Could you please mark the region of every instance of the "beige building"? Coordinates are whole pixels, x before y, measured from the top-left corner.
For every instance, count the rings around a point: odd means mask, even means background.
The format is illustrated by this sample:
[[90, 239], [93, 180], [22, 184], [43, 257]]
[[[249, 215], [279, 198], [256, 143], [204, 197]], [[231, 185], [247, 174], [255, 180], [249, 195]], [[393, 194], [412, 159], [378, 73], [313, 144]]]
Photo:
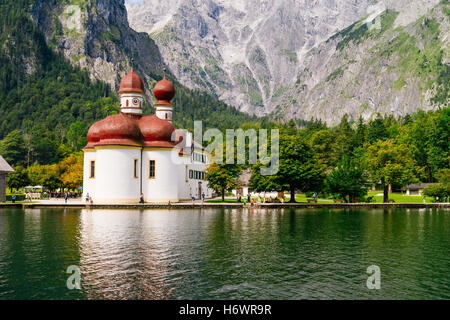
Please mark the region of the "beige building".
[[0, 202], [5, 202], [6, 200], [6, 174], [14, 171], [11, 167], [1, 155], [0, 156]]

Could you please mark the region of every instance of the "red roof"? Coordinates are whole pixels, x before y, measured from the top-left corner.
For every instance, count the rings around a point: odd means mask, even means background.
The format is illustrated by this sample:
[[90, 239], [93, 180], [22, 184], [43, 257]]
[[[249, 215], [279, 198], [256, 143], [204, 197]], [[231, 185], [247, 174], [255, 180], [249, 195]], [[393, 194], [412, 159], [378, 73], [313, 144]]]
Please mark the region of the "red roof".
[[170, 102], [173, 98], [175, 94], [175, 89], [172, 83], [168, 81], [165, 77], [155, 85], [154, 90], [154, 95], [157, 100], [158, 100], [158, 104], [170, 104]]
[[125, 76], [122, 80], [120, 84], [119, 92], [120, 94], [125, 93], [139, 93], [143, 94], [144, 92], [144, 85], [141, 78], [135, 73], [133, 69], [131, 69], [131, 72]]
[[[183, 136], [177, 131], [170, 122], [160, 119], [155, 115], [145, 116], [139, 119], [120, 113], [120, 114], [108, 117], [93, 124], [88, 132], [88, 143], [84, 148], [94, 148], [95, 146], [112, 145], [130, 146], [153, 147], [164, 147], [171, 148], [175, 146], [183, 140]], [[174, 141], [172, 141], [172, 134], [174, 134]]]
[[93, 124], [88, 132], [88, 143], [85, 148], [92, 148], [96, 146], [109, 145], [142, 146], [142, 136], [136, 121], [122, 113], [116, 115], [110, 116]]
[[[175, 129], [171, 123], [165, 120], [160, 119], [155, 115], [142, 117], [138, 122], [144, 141], [143, 146], [148, 147], [173, 147], [178, 143], [175, 141], [181, 141], [182, 137], [177, 136]], [[174, 141], [172, 141], [172, 134], [174, 134]]]

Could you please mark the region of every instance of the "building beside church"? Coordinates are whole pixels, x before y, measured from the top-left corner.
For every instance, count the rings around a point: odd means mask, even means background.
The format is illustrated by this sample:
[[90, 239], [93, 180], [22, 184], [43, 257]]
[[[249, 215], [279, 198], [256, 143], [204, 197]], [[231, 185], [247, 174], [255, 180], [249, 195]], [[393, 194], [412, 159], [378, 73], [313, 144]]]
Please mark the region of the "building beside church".
[[176, 202], [189, 199], [193, 196], [199, 200], [204, 192], [205, 198], [211, 197], [212, 191], [205, 180], [205, 170], [209, 164], [209, 156], [200, 145], [194, 142], [191, 133], [178, 131], [172, 124], [172, 118], [173, 106], [171, 102], [175, 94], [174, 85], [165, 78], [157, 83], [154, 88], [154, 95], [158, 101], [155, 105], [156, 114], [144, 116], [142, 112], [142, 106], [144, 99], [144, 86], [142, 80], [132, 69], [121, 81], [119, 92], [120, 98], [120, 113], [108, 117], [93, 124], [90, 128], [87, 135], [88, 144], [83, 148], [84, 159], [83, 198], [89, 195], [95, 203], [138, 203], [142, 193], [146, 202]]
[[0, 202], [5, 202], [6, 200], [6, 174], [14, 172], [12, 168], [0, 154]]

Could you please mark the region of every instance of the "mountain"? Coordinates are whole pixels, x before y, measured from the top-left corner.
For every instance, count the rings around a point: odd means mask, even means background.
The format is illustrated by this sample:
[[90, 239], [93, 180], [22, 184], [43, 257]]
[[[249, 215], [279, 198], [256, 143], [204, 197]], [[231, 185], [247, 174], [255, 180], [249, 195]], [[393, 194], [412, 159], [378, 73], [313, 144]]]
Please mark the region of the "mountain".
[[[154, 80], [161, 76], [165, 67], [157, 45], [145, 34], [137, 32], [128, 27], [127, 14], [123, 1], [111, 0], [98, 0], [94, 1], [84, 0], [70, 1], [48, 0], [40, 0], [33, 6], [32, 16], [38, 27], [42, 31], [49, 46], [54, 50], [63, 54], [65, 58], [73, 64], [88, 70], [92, 79], [99, 79], [109, 84], [113, 90], [117, 90], [121, 79], [130, 70], [131, 64], [139, 71], [147, 87], [154, 83]], [[150, 99], [150, 90], [146, 90]]]
[[[157, 47], [147, 34], [136, 32], [128, 26], [127, 15], [123, 0], [9, 0], [1, 2], [0, 11], [1, 23], [0, 49], [0, 139], [16, 128], [29, 132], [33, 126], [41, 126], [43, 130], [50, 132], [56, 128], [60, 128], [63, 141], [68, 127], [75, 121], [82, 121], [86, 127], [110, 113], [118, 111], [118, 101], [116, 91], [122, 77], [134, 66], [145, 82], [148, 103], [143, 107], [146, 113], [152, 112], [153, 95], [151, 89], [156, 81], [162, 80], [165, 65]], [[186, 88], [168, 71], [165, 75], [174, 82], [177, 92], [174, 102], [174, 120], [177, 127], [192, 128], [194, 119], [203, 119], [205, 126], [224, 127], [237, 127], [240, 123], [257, 120], [240, 112], [206, 93]]]
[[[432, 45], [448, 53], [448, 17], [445, 13], [448, 6], [448, 1], [431, 0], [391, 0], [387, 1], [363, 0], [330, 0], [324, 1], [304, 0], [300, 1], [288, 0], [269, 1], [215, 0], [136, 0], [126, 3], [130, 25], [135, 30], [148, 33], [158, 46], [161, 54], [175, 76], [188, 87], [205, 89], [239, 110], [258, 115], [269, 115], [284, 118], [320, 118], [330, 123], [336, 123], [345, 112], [355, 117], [362, 115], [366, 118], [375, 112], [402, 114], [421, 108], [426, 109], [436, 107], [423, 97], [432, 93], [418, 93], [402, 94], [396, 99], [377, 99], [377, 95], [396, 95], [396, 91], [357, 85], [349, 91], [339, 90], [337, 99], [333, 80], [339, 81], [341, 73], [347, 79], [348, 61], [357, 60], [350, 72], [366, 69], [371, 52], [366, 51], [385, 40], [395, 37], [398, 27], [420, 43], [421, 32], [416, 28], [423, 20], [424, 13], [437, 23], [439, 42]], [[369, 27], [378, 31], [361, 37], [356, 44], [346, 34]], [[372, 83], [390, 82], [391, 73], [380, 70]], [[349, 102], [340, 96], [361, 97]], [[341, 41], [351, 44], [344, 48]], [[354, 57], [346, 61], [348, 53]], [[403, 92], [413, 88], [407, 85]]]
[[419, 109], [428, 110], [450, 106], [450, 41], [449, 36], [450, 30], [449, 19], [450, 7], [447, 3], [437, 6], [420, 18], [404, 26], [398, 24], [401, 13], [389, 9], [379, 16], [379, 28], [369, 28], [365, 20], [359, 21], [329, 39], [312, 50], [306, 55], [295, 85], [287, 90], [276, 102], [277, 109], [271, 114], [276, 117], [301, 117], [305, 115], [313, 116], [334, 124], [345, 114], [349, 114], [351, 119], [357, 120], [360, 115], [366, 120], [375, 117], [378, 113], [392, 115], [396, 117], [412, 113]]

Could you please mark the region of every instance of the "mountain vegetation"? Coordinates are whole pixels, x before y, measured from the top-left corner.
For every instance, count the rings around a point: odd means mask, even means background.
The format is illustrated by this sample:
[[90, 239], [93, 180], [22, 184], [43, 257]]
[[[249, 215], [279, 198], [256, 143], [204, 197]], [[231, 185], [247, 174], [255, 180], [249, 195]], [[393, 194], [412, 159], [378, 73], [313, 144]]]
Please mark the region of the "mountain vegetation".
[[[74, 66], [62, 55], [47, 45], [44, 35], [29, 15], [36, 1], [28, 0], [6, 0], [1, 2], [0, 11], [1, 30], [0, 41], [0, 138], [3, 149], [12, 150], [7, 146], [11, 144], [22, 146], [9, 159], [13, 164], [29, 166], [34, 163], [45, 164], [56, 163], [72, 152], [78, 151], [84, 146], [86, 134], [91, 124], [111, 114], [117, 113], [119, 109], [118, 95], [110, 89], [110, 84], [97, 80], [92, 80], [87, 70]], [[212, 95], [183, 87], [173, 78], [176, 88], [176, 95], [174, 101], [174, 124], [180, 128], [192, 128], [194, 119], [202, 119], [205, 127], [230, 128], [238, 127], [239, 123], [257, 121], [255, 117], [244, 114], [216, 99]], [[146, 103], [143, 110], [149, 114], [153, 109], [150, 103]]]

